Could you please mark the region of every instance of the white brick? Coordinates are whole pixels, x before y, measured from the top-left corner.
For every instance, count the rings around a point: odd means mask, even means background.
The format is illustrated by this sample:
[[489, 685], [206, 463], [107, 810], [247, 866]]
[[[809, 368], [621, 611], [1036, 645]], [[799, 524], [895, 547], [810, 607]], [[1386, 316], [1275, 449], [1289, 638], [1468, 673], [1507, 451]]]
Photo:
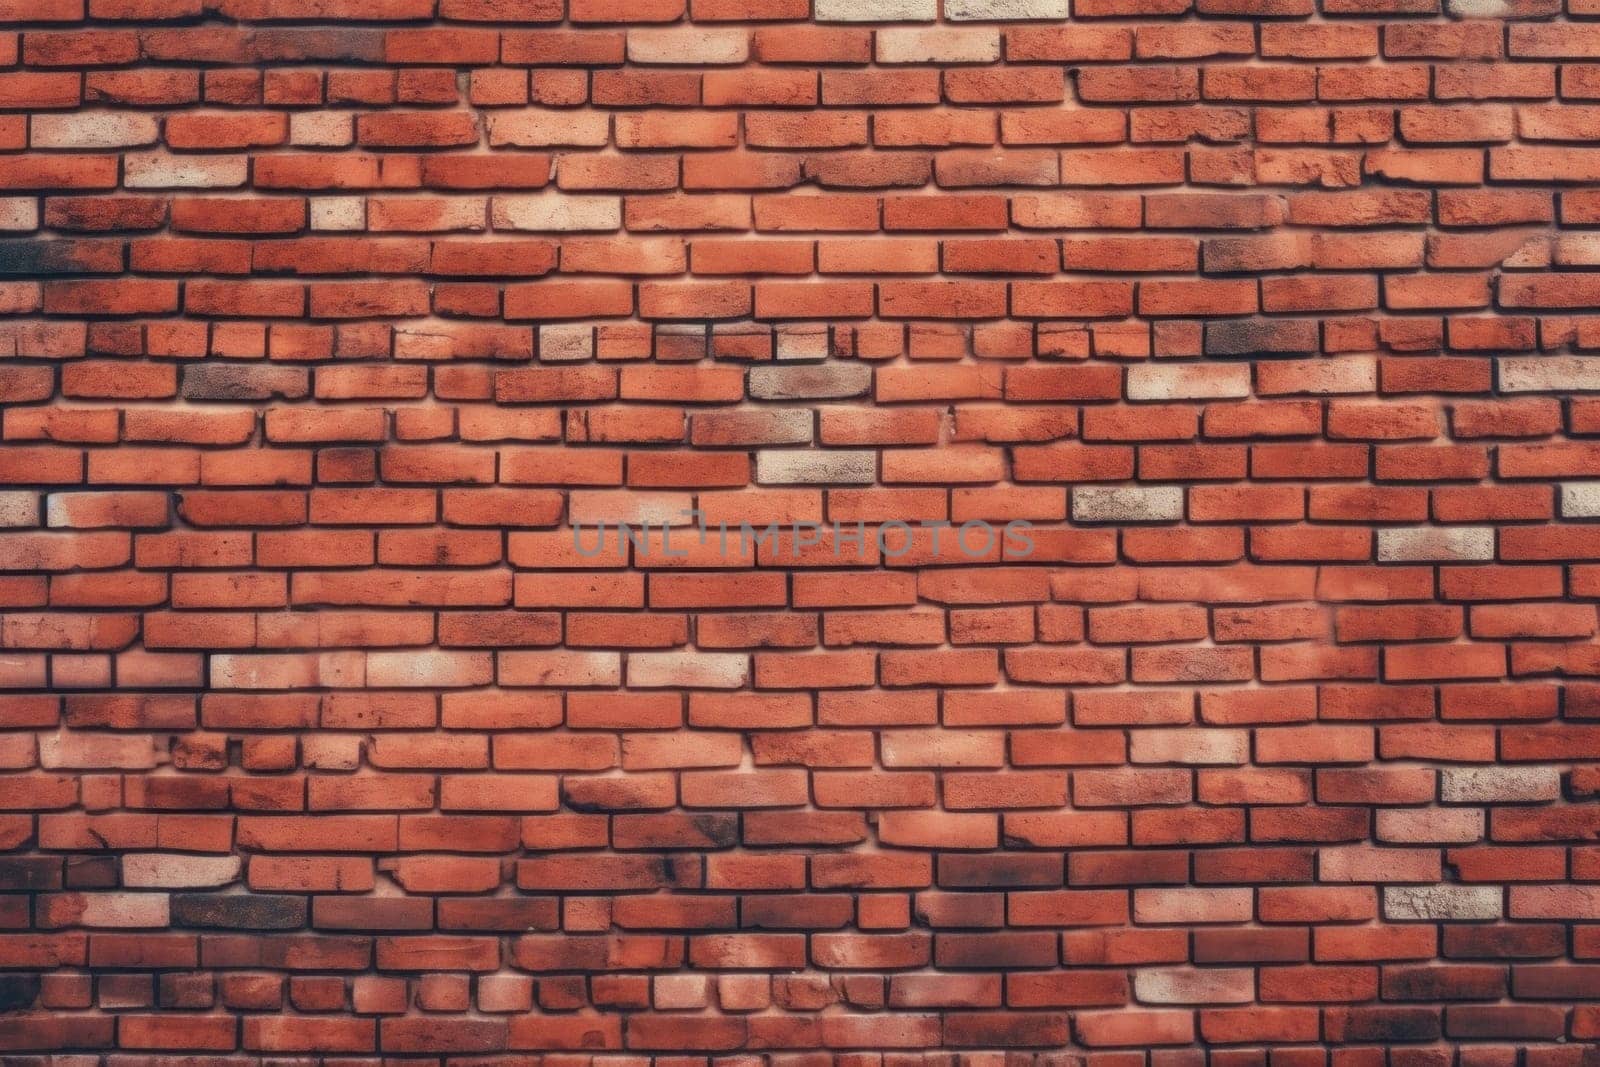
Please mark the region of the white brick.
[[488, 124], [490, 144], [531, 147], [563, 146], [576, 147], [604, 146], [609, 139], [610, 119], [608, 113], [585, 111], [513, 111], [491, 113]]
[[91, 112], [75, 114], [34, 115], [30, 121], [30, 143], [34, 148], [75, 149], [110, 148], [150, 145], [159, 141], [159, 127], [155, 115], [121, 112]]
[[933, 21], [937, 16], [937, 0], [815, 0], [815, 21], [858, 22]]
[[1142, 1004], [1203, 1004], [1248, 1003], [1254, 1000], [1254, 972], [1249, 968], [1161, 968], [1136, 971], [1134, 979], [1135, 998]]
[[174, 155], [163, 152], [127, 154], [124, 158], [124, 185], [128, 188], [225, 188], [243, 186], [248, 175], [248, 157], [241, 155]]
[[1600, 391], [1600, 356], [1551, 356], [1547, 357], [1507, 357], [1497, 360], [1500, 389], [1507, 393], [1528, 392]]
[[354, 117], [350, 112], [312, 111], [291, 113], [289, 117], [289, 143], [296, 146], [317, 147], [337, 147], [351, 145], [354, 140]]
[[38, 200], [32, 197], [0, 197], [0, 231], [25, 231], [37, 228], [39, 221]]
[[1203, 364], [1167, 365], [1142, 364], [1130, 368], [1127, 373], [1127, 397], [1133, 400], [1156, 400], [1234, 398], [1248, 397], [1251, 392], [1251, 370], [1248, 364], [1201, 363]]
[[768, 450], [758, 452], [756, 482], [765, 485], [817, 484], [870, 484], [876, 480], [876, 453], [872, 451], [824, 451]]
[[845, 398], [865, 395], [872, 384], [872, 369], [863, 363], [835, 362], [820, 365], [760, 366], [752, 367], [748, 374], [748, 391], [751, 398], [767, 400]]
[[741, 64], [749, 57], [749, 35], [743, 28], [714, 28], [687, 27], [632, 29], [627, 33], [627, 59], [632, 62], [646, 64], [682, 64], [686, 65]]
[[1493, 561], [1495, 550], [1495, 536], [1492, 528], [1480, 527], [1384, 529], [1378, 532], [1378, 557], [1381, 562], [1426, 561]]
[[595, 231], [608, 231], [620, 228], [622, 221], [622, 203], [620, 197], [568, 195], [552, 192], [525, 196], [495, 197], [492, 202], [492, 222], [495, 229], [548, 232]]
[[27, 491], [2, 491], [0, 495], [0, 527], [29, 527], [38, 526], [40, 521], [39, 494]]
[[945, 0], [945, 17], [952, 20], [1031, 20], [1064, 19], [1069, 15], [1069, 0]]
[[595, 340], [593, 326], [581, 323], [541, 324], [538, 329], [538, 353], [540, 361], [554, 362], [587, 360], [593, 357]]
[[634, 652], [627, 656], [627, 684], [632, 687], [649, 688], [672, 687], [730, 689], [741, 688], [749, 682], [749, 657], [743, 654], [684, 651], [680, 652]]
[[889, 28], [876, 33], [876, 55], [879, 63], [996, 63], [1000, 57], [1000, 34], [997, 29]]
[[315, 197], [310, 199], [310, 229], [321, 231], [359, 231], [365, 228], [365, 199], [359, 196], [342, 196], [338, 197]]
[[1184, 511], [1184, 490], [1177, 486], [1149, 486], [1111, 487], [1080, 486], [1072, 488], [1072, 518], [1084, 522], [1161, 522], [1182, 520]]
[[213, 888], [230, 884], [240, 876], [241, 860], [239, 856], [205, 856], [164, 853], [137, 853], [124, 856], [122, 862], [122, 885], [135, 888]]
[[1600, 482], [1585, 482], [1581, 483], [1566, 483], [1561, 486], [1560, 503], [1562, 517], [1570, 518], [1600, 518]]
[[1498, 887], [1439, 884], [1424, 886], [1390, 886], [1384, 888], [1384, 909], [1386, 917], [1392, 920], [1487, 920], [1502, 917], [1502, 890]]
[[1488, 803], [1545, 801], [1559, 799], [1561, 793], [1560, 772], [1554, 767], [1464, 767], [1444, 769], [1441, 773], [1441, 798], [1447, 803]]

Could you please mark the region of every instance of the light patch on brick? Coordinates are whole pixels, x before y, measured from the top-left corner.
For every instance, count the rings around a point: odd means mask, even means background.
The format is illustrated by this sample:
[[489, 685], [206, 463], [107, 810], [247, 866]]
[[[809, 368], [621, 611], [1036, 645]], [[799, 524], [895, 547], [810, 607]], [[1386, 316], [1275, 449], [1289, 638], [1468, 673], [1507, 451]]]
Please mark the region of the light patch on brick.
[[741, 654], [692, 651], [676, 652], [633, 652], [627, 656], [627, 683], [631, 686], [646, 688], [678, 687], [700, 689], [737, 689], [747, 684], [750, 676], [749, 657]]

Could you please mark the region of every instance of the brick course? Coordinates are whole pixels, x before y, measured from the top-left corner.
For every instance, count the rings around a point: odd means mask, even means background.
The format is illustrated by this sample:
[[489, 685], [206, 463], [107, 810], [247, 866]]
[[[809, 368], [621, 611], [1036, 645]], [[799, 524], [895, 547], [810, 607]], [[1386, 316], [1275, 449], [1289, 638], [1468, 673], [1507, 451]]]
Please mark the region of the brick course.
[[[815, 1067], [1595, 1067], [1600, 1027], [1600, 325], [1600, 32], [1591, 0], [1049, 0], [1045, 0], [0, 0], [0, 1058], [8, 1067], [279, 1064]], [[653, 524], [630, 542], [597, 523]]]

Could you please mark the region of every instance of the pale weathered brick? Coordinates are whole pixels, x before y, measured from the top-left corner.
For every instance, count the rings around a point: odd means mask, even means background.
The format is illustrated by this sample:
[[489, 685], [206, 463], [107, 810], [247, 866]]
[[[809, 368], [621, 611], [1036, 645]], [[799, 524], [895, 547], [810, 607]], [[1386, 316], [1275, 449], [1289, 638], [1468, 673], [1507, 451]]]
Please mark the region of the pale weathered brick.
[[1486, 527], [1409, 528], [1378, 530], [1378, 559], [1384, 562], [1424, 561], [1486, 561], [1494, 559], [1495, 545], [1494, 530]]
[[1557, 800], [1560, 796], [1560, 772], [1554, 767], [1452, 767], [1441, 770], [1441, 800], [1450, 803], [1513, 803]]
[[340, 196], [336, 197], [312, 197], [309, 202], [310, 225], [313, 230], [347, 232], [365, 229], [365, 199], [358, 196]]
[[1503, 889], [1498, 886], [1441, 885], [1385, 886], [1383, 892], [1384, 915], [1391, 920], [1470, 921], [1501, 918]]
[[945, 17], [954, 20], [1032, 20], [1065, 19], [1069, 14], [1069, 0], [945, 0]]
[[37, 228], [39, 221], [38, 200], [31, 197], [0, 197], [0, 231], [23, 231]]
[[1241, 765], [1250, 762], [1250, 738], [1247, 730], [1198, 729], [1187, 727], [1182, 729], [1141, 729], [1130, 733], [1130, 759], [1136, 763], [1159, 763]]
[[541, 111], [493, 112], [488, 119], [489, 140], [491, 145], [542, 147], [592, 147], [606, 145], [610, 132], [610, 115], [599, 111], [557, 112]]
[[627, 33], [627, 59], [632, 62], [646, 64], [718, 65], [744, 63], [749, 55], [749, 31], [741, 27], [719, 28], [697, 25], [693, 27], [651, 28], [632, 28]]
[[818, 324], [782, 324], [774, 331], [776, 359], [784, 361], [821, 361], [830, 355], [830, 343], [828, 327]]
[[541, 324], [538, 329], [538, 353], [541, 361], [561, 362], [586, 360], [592, 358], [594, 353], [594, 328], [587, 324]]
[[39, 525], [41, 516], [39, 494], [24, 490], [0, 491], [0, 527], [29, 527]]
[[135, 113], [105, 112], [86, 112], [77, 114], [56, 114], [34, 115], [30, 127], [30, 144], [36, 148], [65, 149], [91, 149], [133, 147], [154, 144], [159, 138], [159, 127], [155, 115]]
[[1560, 514], [1566, 518], [1600, 518], [1600, 482], [1579, 482], [1560, 485]]
[[1539, 356], [1535, 357], [1503, 357], [1497, 360], [1499, 387], [1506, 393], [1600, 391], [1600, 356]]
[[861, 363], [831, 362], [818, 365], [755, 366], [748, 373], [748, 392], [751, 397], [759, 400], [838, 399], [866, 395], [873, 381], [871, 368]]
[[938, 0], [815, 0], [814, 17], [821, 22], [863, 22], [932, 21], [937, 17]]
[[1229, 1004], [1248, 1003], [1254, 1000], [1255, 984], [1254, 972], [1249, 968], [1144, 968], [1134, 972], [1134, 991], [1136, 1000], [1145, 1004]]
[[133, 189], [225, 188], [241, 186], [247, 181], [249, 158], [242, 155], [195, 155], [148, 152], [127, 154], [123, 159], [124, 185]]
[[242, 865], [240, 856], [211, 856], [162, 853], [136, 853], [126, 855], [122, 861], [122, 885], [132, 888], [215, 888], [230, 884], [239, 878]]
[[1001, 50], [999, 29], [914, 28], [897, 27], [878, 30], [875, 39], [877, 60], [881, 63], [902, 64], [945, 63], [983, 63], [998, 62]]
[[738, 689], [749, 682], [749, 658], [743, 654], [693, 651], [633, 652], [627, 656], [627, 684], [642, 688], [679, 687], [702, 689]]
[[1071, 490], [1071, 518], [1081, 522], [1167, 522], [1182, 520], [1184, 511], [1184, 489], [1179, 486], [1123, 486], [1119, 487], [1077, 486]]
[[761, 484], [772, 485], [797, 484], [870, 484], [876, 479], [877, 452], [861, 450], [831, 451], [763, 450], [757, 454], [756, 481]]
[[289, 144], [302, 147], [341, 147], [353, 144], [355, 139], [355, 118], [352, 112], [320, 111], [294, 112], [289, 115]]
[[61, 920], [60, 925], [80, 926], [95, 929], [159, 929], [167, 926], [171, 921], [170, 896], [164, 893], [89, 892], [51, 901], [50, 913]]
[[491, 202], [492, 224], [496, 229], [530, 231], [608, 231], [620, 227], [622, 219], [620, 198], [607, 196], [566, 195], [557, 193], [545, 193], [527, 196], [494, 197]]
[[1241, 398], [1249, 396], [1251, 391], [1251, 370], [1248, 364], [1212, 364], [1159, 365], [1143, 364], [1129, 368], [1127, 375], [1127, 395], [1130, 400], [1164, 400]]

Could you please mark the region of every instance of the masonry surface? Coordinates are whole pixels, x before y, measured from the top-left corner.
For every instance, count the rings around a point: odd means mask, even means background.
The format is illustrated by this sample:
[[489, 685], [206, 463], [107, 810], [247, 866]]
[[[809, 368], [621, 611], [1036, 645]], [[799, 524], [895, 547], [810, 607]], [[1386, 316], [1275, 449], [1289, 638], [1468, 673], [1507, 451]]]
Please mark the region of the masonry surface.
[[[434, 1064], [438, 1067], [1595, 1067], [1600, 1050], [1600, 29], [1588, 0], [1076, 0], [785, 0], [0, 0], [0, 1061], [9, 1067]], [[824, 523], [821, 542], [698, 540], [689, 511], [713, 524]], [[633, 545], [580, 549], [573, 525], [654, 522]], [[1026, 557], [945, 528], [1030, 523]]]

